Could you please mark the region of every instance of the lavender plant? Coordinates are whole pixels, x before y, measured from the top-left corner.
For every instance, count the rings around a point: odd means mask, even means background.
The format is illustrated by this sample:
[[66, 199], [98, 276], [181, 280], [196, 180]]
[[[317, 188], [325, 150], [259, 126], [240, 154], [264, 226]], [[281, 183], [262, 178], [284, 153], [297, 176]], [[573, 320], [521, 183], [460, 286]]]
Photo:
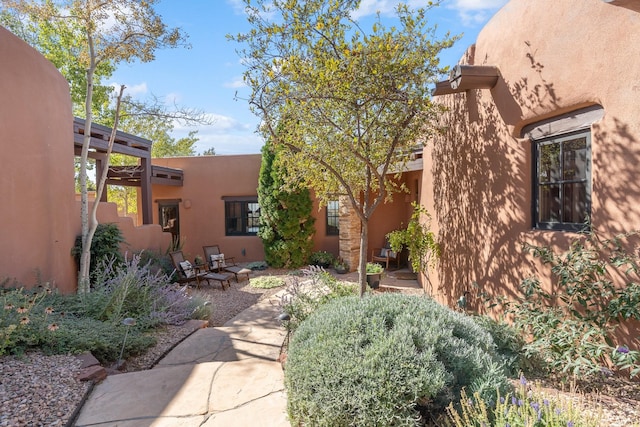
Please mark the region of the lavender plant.
[[498, 390], [495, 401], [488, 404], [476, 393], [470, 398], [463, 389], [458, 407], [452, 403], [447, 408], [448, 417], [445, 422], [448, 427], [514, 427], [521, 426], [540, 427], [544, 426], [551, 427], [598, 427], [599, 423], [599, 414], [587, 414], [577, 405], [569, 399], [562, 399], [555, 397], [547, 397], [538, 390], [534, 392], [525, 377], [521, 376], [519, 384], [513, 393], [501, 396]]

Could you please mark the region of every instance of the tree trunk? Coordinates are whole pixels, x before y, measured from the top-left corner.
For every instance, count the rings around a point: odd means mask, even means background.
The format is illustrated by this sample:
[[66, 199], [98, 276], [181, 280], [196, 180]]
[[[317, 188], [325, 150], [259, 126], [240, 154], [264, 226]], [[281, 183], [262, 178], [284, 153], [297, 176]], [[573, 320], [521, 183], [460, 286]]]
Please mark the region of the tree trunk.
[[367, 287], [366, 272], [367, 257], [368, 229], [368, 219], [361, 219], [360, 249], [359, 258], [359, 275], [360, 293], [360, 297], [362, 297], [366, 291]]
[[[92, 118], [93, 75], [95, 69], [95, 65], [92, 57], [92, 65], [87, 70], [87, 90], [85, 102], [85, 125], [83, 143], [80, 161], [80, 170], [79, 174], [80, 178], [81, 204], [81, 236], [82, 248], [80, 260], [80, 268], [78, 278], [78, 287], [77, 292], [80, 294], [85, 294], [90, 292], [90, 263], [91, 255], [90, 251], [91, 243], [96, 226], [90, 226], [89, 219], [88, 199], [87, 176], [87, 167], [91, 136]], [[90, 41], [90, 49], [92, 46]]]

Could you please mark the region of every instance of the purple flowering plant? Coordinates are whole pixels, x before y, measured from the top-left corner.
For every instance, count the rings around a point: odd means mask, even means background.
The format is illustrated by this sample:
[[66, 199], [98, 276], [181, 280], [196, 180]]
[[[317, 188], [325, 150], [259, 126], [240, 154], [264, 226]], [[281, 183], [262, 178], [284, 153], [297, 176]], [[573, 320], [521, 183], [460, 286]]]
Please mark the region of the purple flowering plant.
[[497, 397], [489, 403], [485, 402], [475, 393], [473, 399], [469, 399], [463, 389], [459, 405], [450, 404], [447, 408], [447, 416], [446, 425], [456, 427], [483, 426], [483, 425], [500, 427], [515, 426], [529, 426], [536, 427], [540, 426], [561, 427], [575, 426], [594, 427], [599, 426], [599, 417], [586, 414], [570, 400], [557, 397], [545, 396], [539, 389], [528, 382], [525, 377], [521, 376], [520, 381], [511, 394], [502, 397], [498, 392]]

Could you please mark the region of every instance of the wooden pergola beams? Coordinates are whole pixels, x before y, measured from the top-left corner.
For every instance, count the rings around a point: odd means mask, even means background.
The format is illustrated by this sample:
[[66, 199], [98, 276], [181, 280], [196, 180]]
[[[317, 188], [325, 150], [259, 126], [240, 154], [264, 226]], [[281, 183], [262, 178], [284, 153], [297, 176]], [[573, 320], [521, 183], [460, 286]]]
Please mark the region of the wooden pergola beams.
[[[141, 188], [142, 224], [153, 224], [151, 184], [155, 184], [181, 186], [183, 182], [183, 171], [164, 167], [155, 166], [151, 165], [151, 155], [152, 141], [129, 134], [121, 131], [117, 131], [112, 150], [113, 153], [131, 156], [139, 159], [139, 165], [130, 167], [126, 166], [110, 166], [107, 176], [107, 184], [111, 185], [134, 186]], [[101, 173], [105, 159], [111, 133], [111, 128], [93, 123], [91, 129], [91, 136], [89, 157], [96, 160], [97, 175]], [[76, 117], [73, 124], [74, 132], [74, 149], [75, 155], [80, 156], [84, 140], [85, 120]], [[102, 196], [101, 201], [107, 201], [106, 190]]]
[[451, 71], [448, 80], [437, 82], [435, 87], [432, 91], [432, 96], [436, 96], [462, 92], [474, 89], [491, 89], [496, 85], [500, 74], [498, 68], [493, 66], [456, 65]]

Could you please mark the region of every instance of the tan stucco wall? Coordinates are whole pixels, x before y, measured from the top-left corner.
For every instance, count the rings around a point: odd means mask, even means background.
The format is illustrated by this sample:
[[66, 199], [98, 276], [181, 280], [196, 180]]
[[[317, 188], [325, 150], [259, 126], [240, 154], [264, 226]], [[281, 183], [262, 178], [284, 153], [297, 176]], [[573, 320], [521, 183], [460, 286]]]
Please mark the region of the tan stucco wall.
[[422, 198], [434, 217], [433, 225], [444, 250], [439, 264], [424, 280], [425, 288], [444, 302], [452, 305], [465, 290], [476, 294], [475, 281], [481, 290], [494, 294], [513, 294], [521, 280], [535, 272], [548, 279], [548, 270], [521, 252], [522, 242], [549, 243], [563, 249], [573, 233], [532, 231], [532, 187], [531, 142], [520, 138], [522, 126], [592, 104], [600, 104], [604, 109], [604, 117], [592, 126], [592, 222], [595, 229], [605, 234], [640, 229], [640, 185], [637, 178], [640, 171], [640, 79], [640, 14], [628, 8], [620, 7], [597, 0], [512, 0], [499, 11], [480, 33], [476, 45], [463, 60], [470, 64], [498, 66], [501, 75], [495, 88], [437, 97], [451, 109], [441, 120], [449, 131], [426, 149], [422, 191]]
[[[234, 257], [237, 262], [247, 262], [264, 260], [264, 252], [261, 240], [256, 236], [225, 236], [225, 214], [223, 197], [232, 196], [257, 196], [258, 179], [261, 162], [261, 154], [247, 155], [206, 156], [153, 159], [152, 164], [182, 170], [184, 174], [183, 187], [158, 185], [153, 185], [154, 223], [158, 225], [158, 200], [166, 200], [179, 199], [180, 234], [184, 241], [183, 252], [191, 260], [197, 255], [203, 255], [202, 246], [217, 244], [226, 255]], [[325, 250], [338, 255], [338, 236], [326, 236], [326, 207], [319, 208], [319, 202], [315, 199], [312, 213], [316, 219], [313, 251]]]
[[25, 285], [32, 285], [36, 282], [35, 271], [39, 272], [41, 278], [66, 292], [75, 289], [75, 269], [70, 253], [75, 238], [74, 223], [70, 218], [75, 217], [73, 151], [73, 121], [68, 84], [53, 65], [33, 49], [0, 26], [0, 91], [2, 98], [0, 105], [0, 140], [1, 154], [0, 195], [3, 205], [0, 215], [0, 278], [13, 278]]
[[237, 262], [255, 261], [264, 259], [261, 241], [257, 236], [225, 236], [224, 209], [223, 196], [257, 196], [257, 187], [260, 164], [260, 155], [239, 155], [237, 156], [210, 156], [152, 159], [152, 164], [184, 170], [184, 181], [182, 187], [172, 186], [153, 185], [153, 222], [158, 225], [158, 200], [181, 199], [179, 206], [180, 234], [184, 241], [183, 251], [186, 257], [192, 260], [197, 255], [203, 256], [202, 246], [217, 244], [226, 255], [235, 257]]
[[[0, 282], [7, 280], [6, 285], [32, 287], [39, 281], [47, 282], [64, 293], [74, 293], [77, 287], [77, 268], [71, 252], [76, 236], [81, 233], [80, 208], [76, 199], [74, 183], [74, 150], [73, 119], [68, 83], [53, 65], [35, 50], [0, 26], [0, 91], [3, 101], [0, 105], [0, 146], [2, 153], [0, 157], [0, 197], [3, 207], [0, 214]], [[101, 204], [98, 210], [98, 222], [114, 222], [118, 224], [127, 242], [122, 249], [129, 252], [144, 249], [163, 251], [169, 246], [170, 236], [157, 225], [134, 227], [131, 218], [119, 218], [114, 204]]]

